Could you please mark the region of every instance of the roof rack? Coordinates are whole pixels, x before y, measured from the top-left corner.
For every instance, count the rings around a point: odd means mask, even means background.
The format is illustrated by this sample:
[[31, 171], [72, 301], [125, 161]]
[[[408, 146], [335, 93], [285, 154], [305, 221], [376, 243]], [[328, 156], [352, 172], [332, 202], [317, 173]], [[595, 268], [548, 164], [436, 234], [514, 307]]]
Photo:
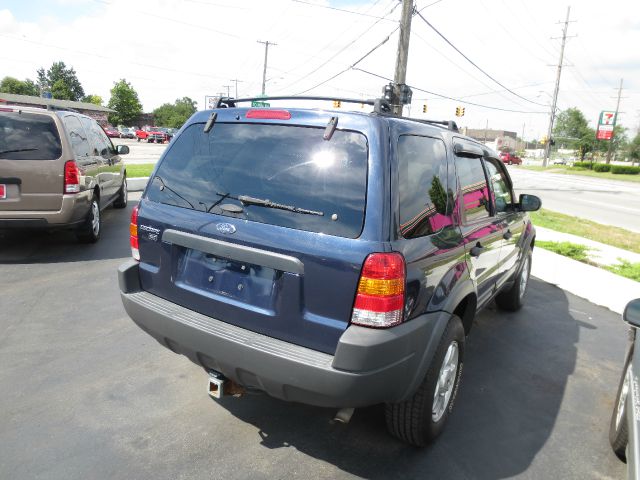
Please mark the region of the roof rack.
[[371, 99], [337, 98], [333, 97], [304, 96], [268, 96], [263, 97], [250, 97], [244, 98], [218, 97], [214, 104], [214, 108], [235, 108], [237, 103], [258, 102], [262, 102], [270, 100], [287, 100], [338, 101], [347, 103], [372, 105], [375, 113], [392, 116], [396, 118], [403, 118], [422, 123], [440, 126], [454, 132], [460, 132], [455, 121], [444, 121], [420, 119], [407, 117], [398, 117], [392, 114], [391, 104], [385, 98]]
[[266, 96], [264, 97], [233, 98], [231, 97], [219, 97], [214, 104], [214, 108], [232, 108], [236, 106], [236, 103], [257, 102], [262, 102], [270, 100], [289, 100], [334, 101], [338, 101], [346, 103], [363, 104], [374, 106], [374, 111], [378, 113], [391, 113], [391, 105], [384, 99], [362, 99], [346, 98], [330, 97], [308, 96]]

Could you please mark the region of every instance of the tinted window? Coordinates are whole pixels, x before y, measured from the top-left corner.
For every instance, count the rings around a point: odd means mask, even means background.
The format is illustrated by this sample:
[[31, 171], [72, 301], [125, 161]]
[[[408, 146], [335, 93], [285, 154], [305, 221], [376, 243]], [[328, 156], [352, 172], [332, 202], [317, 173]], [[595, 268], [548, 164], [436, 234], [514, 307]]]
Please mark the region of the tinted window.
[[506, 180], [503, 174], [494, 163], [494, 160], [485, 160], [485, 164], [491, 184], [495, 207], [497, 212], [505, 212], [507, 205], [512, 204], [512, 197]]
[[[172, 144], [156, 173], [162, 180], [155, 178], [149, 183], [148, 198], [154, 201], [221, 214], [227, 214], [218, 205], [232, 203], [243, 207], [242, 217], [253, 221], [353, 238], [359, 236], [363, 223], [365, 202], [368, 148], [366, 138], [360, 133], [336, 131], [330, 141], [323, 140], [323, 129], [276, 125], [216, 123], [210, 133], [203, 133], [203, 124], [190, 125]], [[244, 205], [236, 199], [240, 194], [323, 213], [323, 216], [299, 213], [255, 205]]]
[[456, 163], [456, 168], [459, 178], [463, 201], [463, 210], [466, 223], [473, 222], [490, 216], [490, 204], [487, 184], [482, 164], [481, 159], [477, 158], [457, 158]]
[[68, 115], [62, 118], [68, 132], [74, 154], [79, 157], [84, 157], [93, 154], [92, 149], [88, 141], [87, 134], [81, 125], [79, 120], [76, 116]]
[[103, 130], [94, 120], [84, 117], [80, 119], [85, 130], [89, 136], [90, 144], [92, 147], [92, 153], [95, 155], [108, 155], [113, 149], [112, 143]]
[[438, 231], [444, 227], [452, 224], [451, 213], [452, 193], [448, 191], [446, 150], [443, 141], [431, 138], [416, 136], [401, 136], [398, 141], [399, 191], [400, 228], [402, 235], [406, 238], [412, 238], [431, 234]]
[[59, 158], [62, 154], [60, 138], [57, 128], [53, 119], [47, 115], [43, 115], [27, 113], [0, 112], [0, 159], [25, 160], [50, 160]]

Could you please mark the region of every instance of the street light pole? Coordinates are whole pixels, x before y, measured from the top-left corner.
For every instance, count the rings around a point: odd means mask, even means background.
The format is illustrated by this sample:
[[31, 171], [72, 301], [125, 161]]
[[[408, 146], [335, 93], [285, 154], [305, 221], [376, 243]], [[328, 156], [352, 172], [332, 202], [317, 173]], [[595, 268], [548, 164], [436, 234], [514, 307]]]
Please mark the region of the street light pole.
[[256, 41], [265, 45], [264, 65], [263, 70], [262, 92], [263, 97], [264, 96], [266, 91], [266, 75], [267, 69], [268, 51], [269, 45], [271, 45], [276, 46], [277, 44], [272, 42], [266, 41]]
[[413, 13], [413, 0], [403, 0], [403, 5], [401, 19], [396, 62], [394, 78], [394, 101], [392, 107], [393, 113], [397, 115], [402, 115], [403, 107], [401, 99], [401, 89], [406, 81], [406, 75], [408, 55], [412, 15]]
[[547, 138], [547, 142], [545, 146], [545, 153], [543, 161], [544, 168], [548, 165], [550, 154], [553, 125], [554, 124], [561, 74], [563, 63], [564, 52], [570, 15], [570, 6], [568, 6], [566, 19], [564, 23], [561, 48], [559, 62], [557, 68], [557, 73], [553, 99], [551, 108], [549, 125]]
[[613, 124], [614, 131], [612, 131], [612, 135], [609, 141], [608, 149], [606, 159], [606, 164], [609, 164], [611, 160], [612, 149], [613, 145], [613, 140], [615, 133], [615, 127], [617, 122], [617, 118], [619, 110], [621, 96], [623, 81], [621, 78], [619, 87], [615, 114]]

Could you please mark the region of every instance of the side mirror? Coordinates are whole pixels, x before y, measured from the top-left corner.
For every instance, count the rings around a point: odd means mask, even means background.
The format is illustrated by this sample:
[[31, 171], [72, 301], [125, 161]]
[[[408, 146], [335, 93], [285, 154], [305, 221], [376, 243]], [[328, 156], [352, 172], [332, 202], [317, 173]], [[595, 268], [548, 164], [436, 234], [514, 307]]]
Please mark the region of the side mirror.
[[116, 148], [118, 154], [121, 155], [129, 154], [130, 152], [129, 146], [125, 145], [117, 145]]
[[640, 298], [630, 301], [626, 306], [623, 315], [623, 319], [630, 324], [636, 327], [640, 327]]
[[519, 206], [521, 211], [536, 211], [540, 209], [542, 204], [540, 198], [534, 195], [526, 194], [521, 194], [519, 198]]

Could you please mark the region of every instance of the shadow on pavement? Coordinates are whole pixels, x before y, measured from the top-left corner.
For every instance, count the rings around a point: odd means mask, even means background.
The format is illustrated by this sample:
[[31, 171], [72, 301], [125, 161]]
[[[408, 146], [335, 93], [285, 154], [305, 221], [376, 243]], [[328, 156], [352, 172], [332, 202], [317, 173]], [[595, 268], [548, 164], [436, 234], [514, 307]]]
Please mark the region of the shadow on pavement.
[[386, 435], [382, 405], [357, 410], [348, 426], [329, 423], [335, 411], [282, 402], [265, 396], [246, 396], [241, 399], [225, 397], [221, 405], [240, 420], [253, 424], [259, 431], [261, 445], [269, 449], [292, 447], [308, 455], [334, 465], [344, 471], [367, 478], [468, 478], [491, 479], [509, 477], [525, 472], [551, 435], [564, 396], [568, 378], [575, 369], [580, 323], [572, 317], [564, 291], [532, 278], [527, 305], [518, 313], [497, 312], [492, 306], [479, 315], [467, 341], [466, 361], [455, 410], [446, 430], [436, 443], [424, 450], [408, 446]]
[[129, 224], [132, 209], [137, 203], [137, 197], [134, 201], [130, 196], [127, 208], [123, 209], [116, 209], [109, 207], [102, 211], [101, 239], [96, 244], [83, 244], [78, 242], [73, 231], [66, 230], [52, 231], [40, 230], [0, 231], [0, 264], [28, 264], [74, 262], [124, 258], [131, 255], [128, 236]]

